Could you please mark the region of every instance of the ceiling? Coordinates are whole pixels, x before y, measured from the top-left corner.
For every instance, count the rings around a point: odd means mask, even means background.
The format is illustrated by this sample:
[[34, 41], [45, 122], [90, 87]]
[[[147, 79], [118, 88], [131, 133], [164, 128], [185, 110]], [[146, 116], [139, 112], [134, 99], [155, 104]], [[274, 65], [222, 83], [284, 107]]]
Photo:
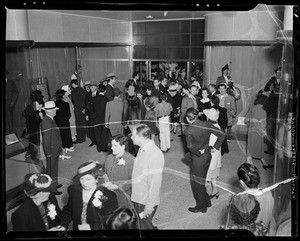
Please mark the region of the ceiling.
[[[114, 20], [125, 21], [139, 22], [140, 21], [160, 21], [164, 20], [191, 19], [195, 19], [204, 18], [204, 15], [208, 13], [213, 13], [206, 11], [103, 11], [81, 10], [54, 10], [51, 12], [58, 12], [68, 14], [86, 16], [101, 18]], [[147, 16], [151, 16], [154, 18], [147, 18]]]

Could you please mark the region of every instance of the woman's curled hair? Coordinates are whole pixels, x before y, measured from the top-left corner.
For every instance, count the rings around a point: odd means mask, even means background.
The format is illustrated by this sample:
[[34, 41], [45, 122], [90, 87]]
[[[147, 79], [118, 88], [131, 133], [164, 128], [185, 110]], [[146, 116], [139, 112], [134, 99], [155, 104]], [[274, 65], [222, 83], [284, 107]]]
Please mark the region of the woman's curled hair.
[[121, 207], [119, 207], [109, 216], [105, 223], [106, 229], [111, 230], [130, 229], [136, 229], [137, 221], [137, 219], [135, 213], [132, 209]]

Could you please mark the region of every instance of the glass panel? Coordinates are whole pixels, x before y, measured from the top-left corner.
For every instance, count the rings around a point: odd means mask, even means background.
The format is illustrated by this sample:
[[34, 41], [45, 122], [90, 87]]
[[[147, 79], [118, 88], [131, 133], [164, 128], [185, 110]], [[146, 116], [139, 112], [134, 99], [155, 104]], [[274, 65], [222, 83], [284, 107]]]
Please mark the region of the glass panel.
[[134, 61], [133, 64], [133, 72], [138, 72], [140, 75], [140, 80], [142, 84], [143, 85], [148, 79], [147, 66], [147, 62], [145, 61]]
[[147, 59], [166, 59], [167, 57], [167, 52], [165, 48], [147, 48], [146, 52], [147, 54]]
[[191, 33], [204, 33], [205, 31], [205, 20], [201, 20], [203, 19], [199, 20], [192, 20], [191, 23]]
[[167, 48], [167, 59], [188, 59], [189, 57], [189, 48], [182, 48], [176, 47], [178, 48]]
[[191, 46], [203, 46], [204, 36], [204, 34], [192, 34], [191, 39]]
[[190, 67], [190, 72], [191, 80], [195, 80], [194, 79], [198, 81], [199, 82], [201, 87], [207, 83], [205, 83], [203, 82], [204, 78], [203, 77], [203, 63], [202, 61], [200, 62], [191, 62]]
[[134, 36], [133, 37], [133, 44], [138, 45], [146, 45], [146, 36], [142, 35], [136, 35]]
[[203, 47], [198, 47], [200, 48], [194, 47], [191, 49], [191, 59], [203, 59], [204, 54], [203, 51], [204, 53]]
[[133, 36], [142, 34], [146, 34], [146, 23], [133, 23], [132, 26]]
[[144, 46], [133, 46], [132, 51], [133, 49], [133, 59], [146, 59], [146, 47]]

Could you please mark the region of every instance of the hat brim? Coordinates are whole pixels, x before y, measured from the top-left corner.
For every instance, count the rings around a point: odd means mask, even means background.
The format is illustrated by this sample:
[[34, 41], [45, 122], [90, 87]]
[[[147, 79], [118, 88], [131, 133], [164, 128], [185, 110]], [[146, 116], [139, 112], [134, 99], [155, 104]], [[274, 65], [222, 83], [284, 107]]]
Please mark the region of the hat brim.
[[45, 188], [41, 188], [33, 187], [33, 188], [25, 182], [24, 185], [24, 189], [27, 194], [31, 196], [35, 196], [37, 193], [42, 192], [46, 192], [55, 193], [57, 190], [57, 186], [53, 180], [49, 187]]
[[48, 111], [54, 110], [58, 110], [60, 109], [56, 107], [50, 108], [48, 108], [42, 107], [43, 110]]

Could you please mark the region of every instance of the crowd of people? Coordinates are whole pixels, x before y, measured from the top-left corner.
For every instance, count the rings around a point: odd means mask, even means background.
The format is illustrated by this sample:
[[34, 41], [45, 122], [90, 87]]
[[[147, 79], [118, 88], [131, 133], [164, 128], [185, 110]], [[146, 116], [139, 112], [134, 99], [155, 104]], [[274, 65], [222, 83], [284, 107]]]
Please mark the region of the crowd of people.
[[[27, 152], [34, 160], [45, 158], [42, 173], [29, 174], [25, 177], [27, 200], [33, 213], [38, 216], [30, 218], [25, 223], [17, 217], [22, 214], [23, 206], [12, 216], [14, 230], [23, 231], [63, 230], [68, 229], [70, 222], [73, 221], [73, 230], [91, 230], [129, 228], [156, 229], [152, 221], [160, 201], [160, 190], [162, 183], [162, 175], [165, 161], [164, 156], [171, 148], [171, 133], [180, 132], [185, 148], [185, 156], [191, 165], [191, 186], [196, 205], [187, 209], [194, 213], [205, 213], [211, 205], [211, 199], [219, 197], [217, 181], [220, 173], [222, 155], [228, 153], [232, 135], [231, 131], [236, 115], [236, 106], [231, 79], [228, 75], [228, 64], [222, 68], [222, 76], [218, 77], [216, 84], [211, 83], [207, 87], [195, 79], [191, 81], [186, 81], [184, 74], [176, 81], [163, 77], [156, 77], [145, 83], [139, 82], [139, 73], [134, 73], [131, 79], [126, 82], [123, 91], [116, 87], [117, 76], [113, 73], [108, 74], [106, 79], [100, 83], [86, 81], [81, 88], [78, 78], [74, 75], [69, 85], [65, 85], [55, 92], [55, 101], [44, 102], [40, 90], [35, 90], [31, 95], [31, 103], [24, 113], [30, 138]], [[85, 142], [87, 137], [91, 140], [90, 147], [96, 146], [98, 152], [110, 152], [103, 165], [90, 161], [78, 167], [76, 176], [68, 189], [68, 201], [61, 211], [54, 196], [63, 194], [57, 190], [62, 186], [58, 182], [58, 161], [73, 158], [66, 153], [75, 151], [74, 144]], [[246, 175], [240, 169], [238, 175], [244, 189], [257, 188], [259, 181], [250, 187], [244, 179]], [[60, 223], [54, 223], [49, 210], [52, 203], [56, 208], [55, 216], [59, 217]], [[206, 188], [208, 182], [212, 187], [212, 192], [208, 194]], [[249, 149], [249, 157], [262, 157], [253, 155], [253, 150]], [[42, 200], [39, 193], [49, 193]], [[45, 224], [33, 224], [38, 219]], [[154, 144], [157, 135], [159, 145]], [[268, 220], [261, 220], [267, 225]], [[264, 163], [264, 167], [270, 167]], [[49, 211], [45, 216], [45, 210]]]

